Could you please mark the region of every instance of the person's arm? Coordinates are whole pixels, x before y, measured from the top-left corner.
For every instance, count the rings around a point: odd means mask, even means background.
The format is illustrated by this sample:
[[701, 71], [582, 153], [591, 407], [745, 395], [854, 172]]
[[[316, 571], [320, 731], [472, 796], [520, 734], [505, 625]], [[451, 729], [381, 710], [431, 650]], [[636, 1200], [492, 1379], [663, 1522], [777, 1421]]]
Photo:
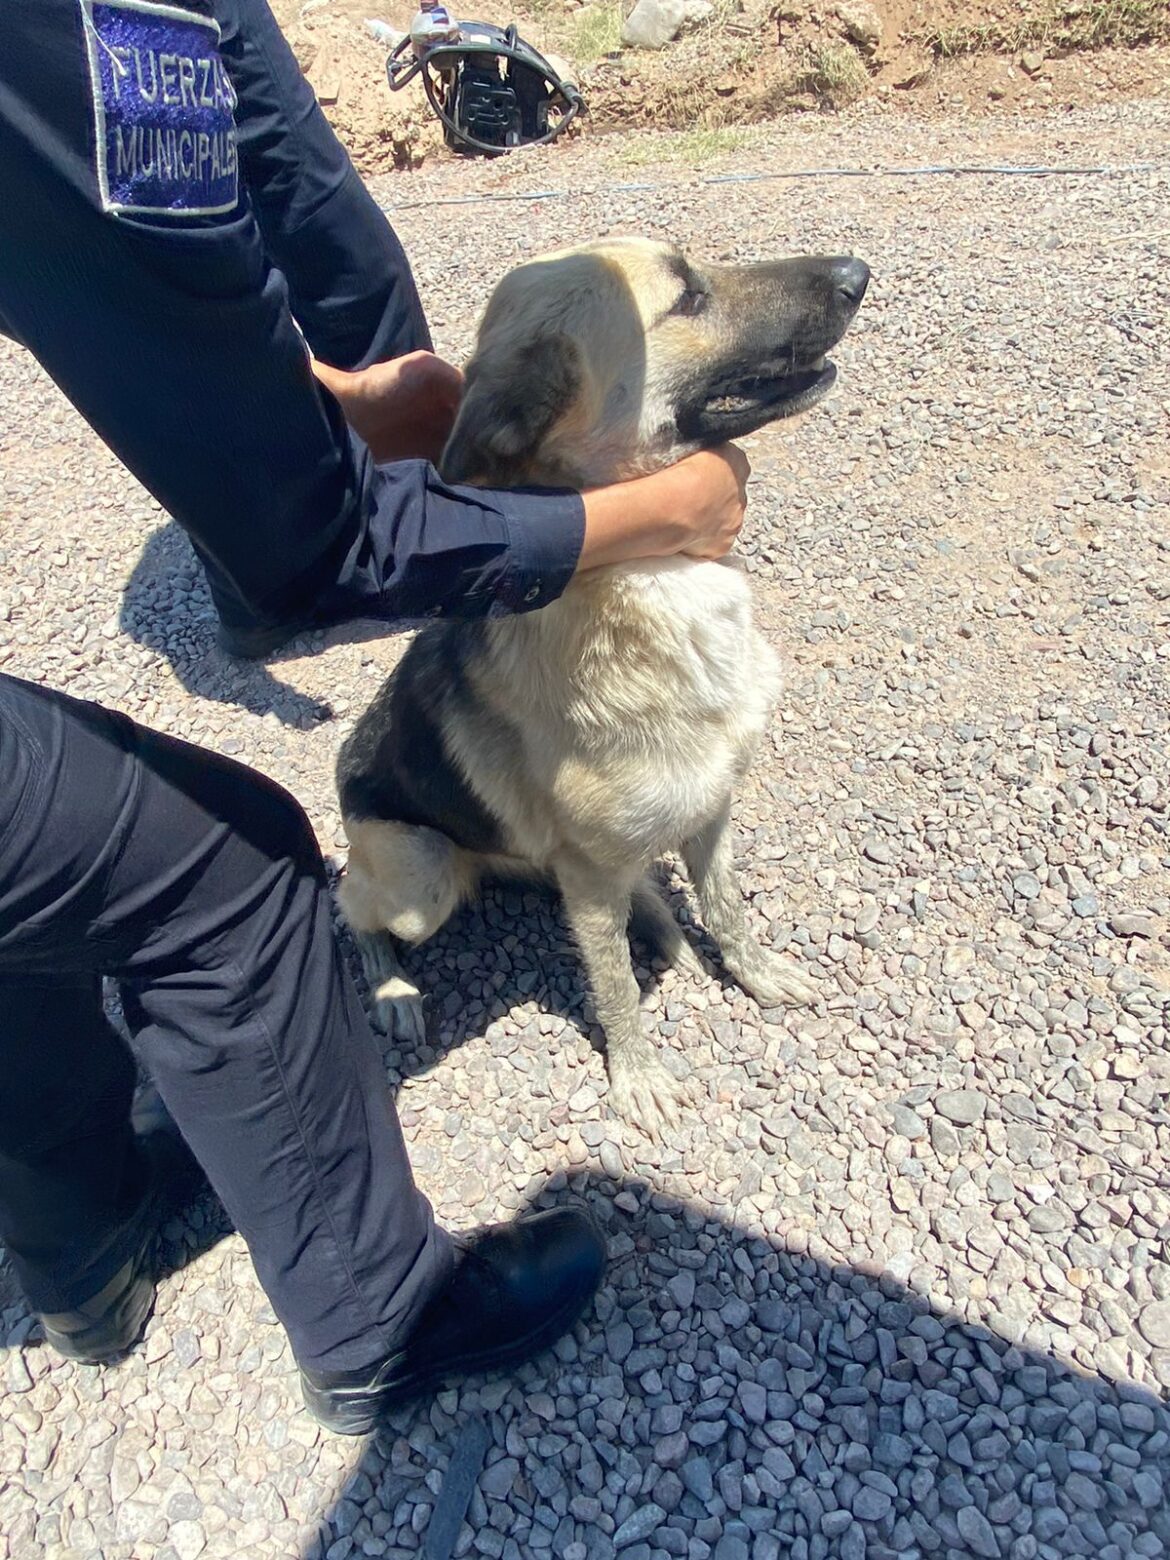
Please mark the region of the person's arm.
[[[361, 552], [351, 554], [347, 585], [370, 599], [370, 616], [487, 616], [535, 610], [557, 599], [577, 572], [642, 558], [665, 557], [681, 552], [712, 559], [729, 551], [743, 518], [747, 460], [731, 445], [722, 451], [702, 452], [653, 475], [580, 494], [551, 489], [489, 489], [446, 485], [428, 463], [410, 460], [373, 468], [366, 526]], [[327, 618], [332, 607], [328, 593], [320, 605]]]
[[[403, 616], [435, 611], [470, 616], [493, 611], [522, 611], [545, 605], [561, 593], [575, 573], [598, 567], [683, 552], [702, 558], [720, 558], [732, 547], [744, 516], [749, 461], [736, 446], [694, 455], [658, 473], [586, 492], [503, 490], [445, 486], [431, 467], [418, 468], [414, 457], [437, 462], [457, 411], [463, 384], [459, 370], [428, 353], [417, 353], [352, 374], [314, 362], [317, 379], [337, 400], [349, 424], [379, 461], [397, 463], [377, 469], [372, 480], [371, 554], [385, 561], [369, 587], [394, 597]], [[410, 502], [403, 501], [413, 482], [421, 483]]]
[[585, 533], [577, 565], [578, 571], [645, 558], [659, 558], [681, 553], [704, 559], [719, 559], [731, 549], [744, 519], [749, 461], [736, 445], [728, 445], [716, 450], [699, 452], [657, 473], [585, 493]]
[[[576, 569], [582, 570], [644, 557], [662, 557], [681, 551], [697, 557], [721, 557], [733, 544], [743, 519], [749, 463], [738, 447], [730, 446], [719, 452], [702, 452], [660, 473], [587, 492], [584, 496], [584, 527]], [[420, 352], [353, 374], [314, 362], [316, 377], [337, 399], [348, 422], [379, 462], [422, 457], [437, 464], [464, 392], [462, 372], [430, 353]]]
[[235, 114], [241, 171], [267, 251], [287, 280], [291, 310], [317, 359], [340, 368], [355, 369], [432, 346], [426, 319], [405, 253], [389, 222], [353, 168], [350, 158], [331, 128], [265, 0], [212, 0], [224, 63], [239, 99]]

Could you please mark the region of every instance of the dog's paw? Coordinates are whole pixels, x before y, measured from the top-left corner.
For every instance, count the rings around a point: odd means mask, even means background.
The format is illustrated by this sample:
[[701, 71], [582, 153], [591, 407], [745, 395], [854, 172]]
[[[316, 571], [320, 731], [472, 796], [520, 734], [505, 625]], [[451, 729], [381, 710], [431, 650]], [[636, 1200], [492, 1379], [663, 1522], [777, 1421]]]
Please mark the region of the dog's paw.
[[820, 995], [819, 987], [792, 962], [781, 955], [761, 949], [750, 962], [733, 972], [739, 983], [763, 1007], [774, 1007], [784, 1005], [798, 1006], [814, 1003]]
[[389, 1038], [404, 1044], [419, 1045], [426, 1041], [427, 1035], [423, 997], [417, 988], [403, 976], [394, 976], [382, 982], [372, 993], [376, 1024]]
[[616, 1114], [647, 1132], [651, 1137], [659, 1138], [664, 1128], [676, 1128], [680, 1125], [682, 1107], [686, 1098], [683, 1084], [672, 1076], [648, 1044], [634, 1051], [624, 1050], [609, 1060], [610, 1085], [609, 1102]]

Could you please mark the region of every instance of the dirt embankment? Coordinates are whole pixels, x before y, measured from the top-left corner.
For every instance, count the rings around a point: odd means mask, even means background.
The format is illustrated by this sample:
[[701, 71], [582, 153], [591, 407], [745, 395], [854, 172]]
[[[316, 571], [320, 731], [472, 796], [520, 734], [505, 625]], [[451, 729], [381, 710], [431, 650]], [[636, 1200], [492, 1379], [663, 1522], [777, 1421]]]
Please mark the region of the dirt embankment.
[[[1170, 89], [1170, 5], [1160, 0], [823, 0], [714, 0], [712, 14], [658, 54], [620, 48], [624, 0], [478, 0], [466, 16], [504, 24], [515, 20], [525, 38], [571, 62], [585, 91], [589, 113], [579, 133], [638, 127], [714, 130], [798, 111], [831, 112], [868, 95], [892, 113], [907, 105], [919, 114], [932, 105], [995, 113], [1072, 106], [1120, 97], [1151, 96]], [[329, 117], [364, 174], [415, 166], [428, 157], [449, 155], [417, 81], [396, 96], [385, 85], [385, 45], [372, 38], [365, 21], [371, 16], [404, 30], [416, 6], [408, 0], [274, 0], [274, 9]]]

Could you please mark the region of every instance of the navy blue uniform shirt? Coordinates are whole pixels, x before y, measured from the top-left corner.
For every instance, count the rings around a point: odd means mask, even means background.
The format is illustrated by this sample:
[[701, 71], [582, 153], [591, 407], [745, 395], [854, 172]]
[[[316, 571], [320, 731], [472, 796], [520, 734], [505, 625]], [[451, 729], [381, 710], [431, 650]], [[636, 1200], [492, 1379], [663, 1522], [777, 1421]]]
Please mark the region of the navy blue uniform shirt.
[[221, 618], [239, 625], [446, 613], [467, 616], [540, 607], [562, 592], [580, 555], [585, 512], [579, 494], [449, 487], [423, 460], [377, 466], [310, 372], [304, 340], [323, 362], [354, 369], [431, 344], [403, 249], [331, 132], [264, 0], [38, 0], [0, 7], [0, 329], [28, 347], [95, 430], [189, 535], [203, 561]]

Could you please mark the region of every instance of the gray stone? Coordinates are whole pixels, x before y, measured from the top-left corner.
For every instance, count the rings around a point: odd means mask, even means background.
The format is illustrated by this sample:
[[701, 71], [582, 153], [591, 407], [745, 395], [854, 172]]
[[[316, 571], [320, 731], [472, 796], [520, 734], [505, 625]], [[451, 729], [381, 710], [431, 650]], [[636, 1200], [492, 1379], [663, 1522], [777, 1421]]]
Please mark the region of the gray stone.
[[749, 1560], [750, 1551], [747, 1543], [741, 1536], [725, 1533], [717, 1542], [714, 1552], [714, 1560]]
[[789, 1314], [789, 1308], [781, 1301], [765, 1299], [758, 1302], [755, 1311], [755, 1322], [765, 1333], [778, 1333], [783, 1331]]
[[875, 8], [865, 0], [838, 0], [837, 15], [847, 36], [865, 55], [873, 54], [880, 45], [883, 31], [881, 18]]
[[1040, 1507], [1034, 1511], [1031, 1532], [1041, 1543], [1048, 1543], [1068, 1527], [1068, 1519], [1059, 1507], [1049, 1505]]
[[199, 1523], [191, 1520], [179, 1520], [170, 1523], [167, 1530], [167, 1540], [174, 1549], [180, 1560], [196, 1560], [206, 1549], [206, 1535]]
[[1162, 1300], [1146, 1304], [1139, 1314], [1137, 1319], [1138, 1329], [1144, 1339], [1155, 1348], [1170, 1349], [1170, 1300]]
[[705, 1505], [714, 1497], [714, 1484], [710, 1465], [705, 1458], [695, 1457], [678, 1467], [678, 1475], [686, 1489]]
[[686, 1460], [691, 1448], [690, 1439], [685, 1429], [663, 1435], [656, 1443], [653, 1452], [653, 1459], [659, 1466], [669, 1469], [679, 1469]]
[[606, 1336], [608, 1356], [617, 1364], [624, 1363], [634, 1348], [634, 1331], [626, 1321], [620, 1321], [607, 1329]]
[[684, 1270], [668, 1279], [667, 1289], [674, 1303], [684, 1313], [689, 1311], [694, 1301], [695, 1291], [695, 1278], [692, 1272]]
[[1040, 1234], [1051, 1234], [1067, 1227], [1068, 1221], [1067, 1212], [1060, 1203], [1055, 1201], [1036, 1206], [1028, 1212], [1027, 1221], [1029, 1228], [1034, 1232]]
[[886, 1493], [870, 1486], [863, 1485], [854, 1497], [852, 1503], [853, 1515], [863, 1521], [880, 1521], [891, 1509], [891, 1498]]
[[874, 1460], [880, 1465], [898, 1469], [904, 1467], [913, 1459], [913, 1448], [911, 1442], [902, 1436], [889, 1433], [881, 1433], [875, 1439], [873, 1449]]
[[931, 1144], [937, 1154], [943, 1157], [953, 1157], [958, 1155], [961, 1146], [955, 1129], [941, 1116], [936, 1115], [930, 1122], [930, 1138]]
[[1064, 1485], [1065, 1494], [1082, 1510], [1095, 1511], [1103, 1504], [1104, 1498], [1098, 1483], [1083, 1473], [1074, 1471], [1068, 1475]]
[[973, 1503], [959, 1507], [955, 1519], [960, 1533], [974, 1555], [996, 1560], [1003, 1554], [989, 1521]]
[[1143, 912], [1114, 913], [1109, 919], [1110, 929], [1118, 936], [1129, 938], [1133, 937], [1152, 938], [1156, 932], [1156, 924], [1153, 917]]
[[22, 1393], [32, 1391], [33, 1381], [28, 1369], [23, 1351], [17, 1350], [10, 1355], [6, 1374], [7, 1387], [11, 1392]]
[[1165, 1493], [1162, 1475], [1155, 1468], [1144, 1468], [1134, 1472], [1132, 1486], [1135, 1497], [1145, 1510], [1164, 1510]]
[[499, 1499], [506, 1499], [519, 1472], [519, 1462], [514, 1457], [505, 1457], [486, 1468], [479, 1476], [479, 1487], [484, 1494]]
[[624, 45], [647, 50], [659, 50], [674, 39], [683, 25], [686, 13], [685, 0], [638, 0], [623, 25], [621, 36]]
[[766, 1390], [755, 1382], [745, 1381], [740, 1383], [738, 1391], [738, 1401], [745, 1419], [752, 1424], [762, 1425], [768, 1417]]
[[981, 1119], [986, 1109], [986, 1098], [972, 1089], [945, 1090], [936, 1095], [933, 1102], [936, 1110], [951, 1123], [957, 1125], [970, 1125]]
[[897, 1133], [911, 1141], [915, 1141], [925, 1136], [927, 1129], [921, 1117], [913, 1110], [903, 1105], [896, 1104], [891, 1107], [891, 1116], [894, 1128]]
[[649, 1538], [666, 1519], [666, 1512], [655, 1503], [651, 1501], [635, 1510], [616, 1530], [613, 1535], [614, 1548], [620, 1550], [640, 1541]]

